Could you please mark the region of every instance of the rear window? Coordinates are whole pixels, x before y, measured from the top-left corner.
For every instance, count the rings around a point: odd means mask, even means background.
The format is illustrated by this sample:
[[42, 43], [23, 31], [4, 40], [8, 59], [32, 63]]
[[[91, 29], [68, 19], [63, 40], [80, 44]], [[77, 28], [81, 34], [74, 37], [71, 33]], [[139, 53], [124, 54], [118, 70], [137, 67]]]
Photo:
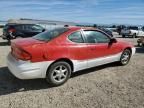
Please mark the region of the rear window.
[[34, 36], [33, 38], [39, 40], [44, 41], [48, 41], [58, 36], [67, 31], [68, 31], [68, 28], [58, 28], [56, 29], [55, 29], [48, 31], [43, 32]]

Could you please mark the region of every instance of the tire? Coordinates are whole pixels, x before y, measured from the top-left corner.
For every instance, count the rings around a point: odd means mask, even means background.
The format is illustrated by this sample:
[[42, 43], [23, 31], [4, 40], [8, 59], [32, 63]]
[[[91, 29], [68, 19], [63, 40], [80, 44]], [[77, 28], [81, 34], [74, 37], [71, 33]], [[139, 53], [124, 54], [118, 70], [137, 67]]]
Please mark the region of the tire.
[[129, 63], [131, 56], [131, 51], [129, 49], [125, 49], [122, 54], [120, 60], [120, 65], [127, 65]]
[[137, 37], [135, 32], [132, 37], [135, 38]]
[[122, 35], [123, 38], [125, 38], [125, 35]]
[[71, 74], [71, 66], [66, 62], [60, 61], [58, 62], [57, 62], [51, 65], [47, 72], [46, 76], [46, 80], [48, 83], [49, 84], [52, 86], [59, 86], [63, 84], [70, 78]]

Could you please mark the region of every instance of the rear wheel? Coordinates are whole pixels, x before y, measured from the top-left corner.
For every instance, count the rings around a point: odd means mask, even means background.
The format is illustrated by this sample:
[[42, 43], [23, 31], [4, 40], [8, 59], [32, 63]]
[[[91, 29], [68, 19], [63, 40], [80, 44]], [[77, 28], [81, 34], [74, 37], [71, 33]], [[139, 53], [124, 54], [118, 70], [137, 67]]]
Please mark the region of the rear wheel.
[[131, 57], [131, 51], [129, 49], [125, 49], [122, 54], [120, 60], [120, 64], [123, 65], [127, 65], [128, 64]]
[[51, 85], [54, 86], [58, 86], [64, 84], [69, 78], [71, 74], [71, 68], [69, 64], [66, 62], [60, 61], [58, 62], [57, 62], [51, 65], [47, 72], [46, 77], [47, 82]]

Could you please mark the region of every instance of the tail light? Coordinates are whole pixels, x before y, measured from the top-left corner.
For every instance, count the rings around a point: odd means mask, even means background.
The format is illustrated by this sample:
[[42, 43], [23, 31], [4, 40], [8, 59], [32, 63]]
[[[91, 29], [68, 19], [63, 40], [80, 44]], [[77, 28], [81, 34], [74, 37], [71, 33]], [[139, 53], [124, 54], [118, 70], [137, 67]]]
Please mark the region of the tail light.
[[8, 32], [15, 32], [17, 30], [13, 29], [9, 29]]
[[27, 52], [23, 50], [21, 50], [21, 55], [20, 53], [19, 59], [24, 60], [31, 60], [31, 55]]
[[13, 55], [18, 59], [26, 61], [29, 60], [31, 60], [32, 56], [31, 58], [31, 54], [24, 50], [19, 48], [10, 48], [13, 50], [11, 50]]

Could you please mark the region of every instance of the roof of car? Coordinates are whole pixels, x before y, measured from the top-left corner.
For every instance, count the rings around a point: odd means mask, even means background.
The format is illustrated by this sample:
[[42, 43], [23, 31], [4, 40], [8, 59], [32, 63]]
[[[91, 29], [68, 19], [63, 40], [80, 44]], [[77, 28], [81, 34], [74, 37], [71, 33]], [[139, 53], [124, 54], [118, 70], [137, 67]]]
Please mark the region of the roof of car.
[[9, 23], [5, 25], [37, 25], [35, 24], [17, 24], [13, 23]]
[[74, 30], [78, 30], [82, 29], [87, 30], [101, 30], [93, 27], [82, 27], [72, 26], [67, 28], [70, 28], [68, 29]]
[[90, 27], [82, 27], [72, 26], [70, 27], [66, 27], [69, 28], [69, 29], [74, 31], [77, 30], [82, 30], [80, 29], [87, 30], [97, 30], [109, 35], [109, 34], [105, 32], [105, 31], [98, 28]]

